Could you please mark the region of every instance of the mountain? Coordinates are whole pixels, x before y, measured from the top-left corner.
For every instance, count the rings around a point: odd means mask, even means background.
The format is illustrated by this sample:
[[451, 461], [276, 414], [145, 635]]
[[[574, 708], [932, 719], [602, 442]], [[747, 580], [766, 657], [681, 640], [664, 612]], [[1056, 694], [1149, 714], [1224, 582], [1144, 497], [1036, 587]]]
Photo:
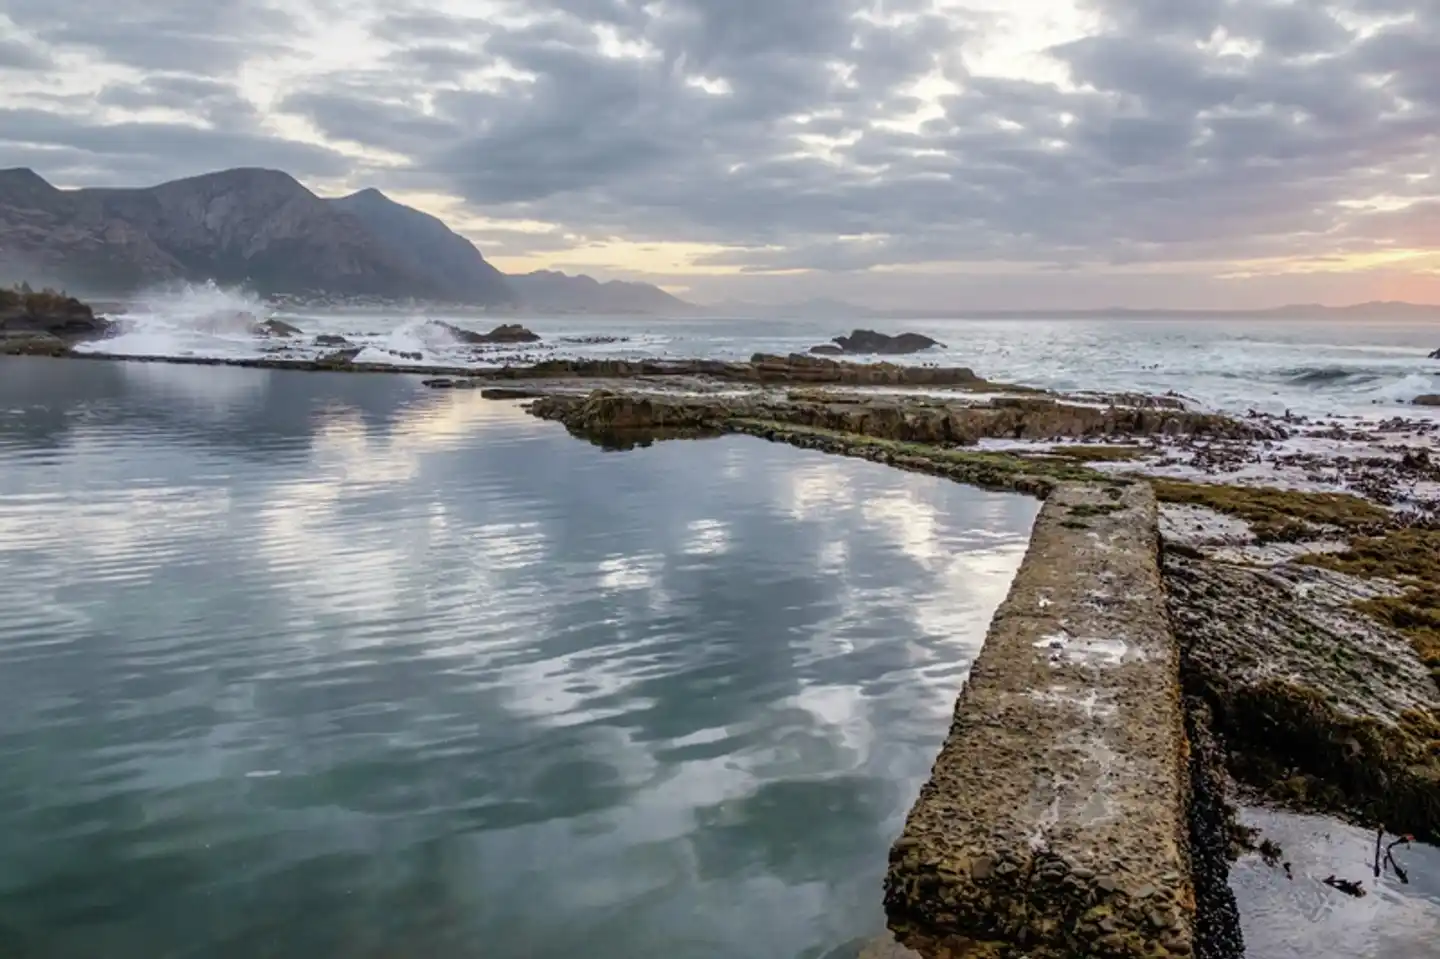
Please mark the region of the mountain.
[[692, 305], [650, 284], [620, 281], [600, 282], [586, 275], [569, 276], [561, 272], [542, 270], [508, 277], [509, 285], [517, 294], [522, 304], [532, 310], [544, 312], [580, 312], [622, 314], [630, 313], [653, 314], [689, 314], [695, 309]]
[[[418, 269], [414, 253], [402, 251], [345, 206], [321, 199], [287, 174], [272, 170], [241, 168], [175, 181], [148, 188], [58, 190], [30, 169], [0, 171], [0, 273], [61, 284], [90, 293], [121, 292], [163, 281], [212, 279], [223, 285], [246, 284], [261, 293], [327, 292], [333, 294], [444, 299], [449, 285], [431, 269]], [[475, 291], [473, 302], [504, 302], [506, 290]]]
[[342, 198], [326, 201], [333, 207], [356, 218], [415, 274], [430, 277], [448, 300], [476, 303], [500, 303], [512, 301], [516, 298], [504, 275], [486, 260], [471, 242], [453, 231], [440, 219], [399, 203], [372, 188]]
[[875, 311], [867, 307], [829, 298], [820, 297], [807, 300], [771, 304], [757, 303], [731, 299], [705, 305], [702, 309], [705, 315], [717, 317], [817, 319], [829, 319], [837, 317], [865, 318], [880, 315]]

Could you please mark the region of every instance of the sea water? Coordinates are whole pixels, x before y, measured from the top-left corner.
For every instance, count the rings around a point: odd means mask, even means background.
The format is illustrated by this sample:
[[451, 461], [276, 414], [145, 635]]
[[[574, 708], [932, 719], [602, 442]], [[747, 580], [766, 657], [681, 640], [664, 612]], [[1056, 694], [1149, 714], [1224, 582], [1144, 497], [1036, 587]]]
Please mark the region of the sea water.
[[[1440, 322], [1347, 316], [1148, 319], [1141, 315], [1076, 319], [859, 320], [842, 317], [826, 320], [571, 316], [534, 316], [517, 318], [544, 338], [537, 346], [476, 349], [457, 342], [443, 323], [482, 331], [516, 317], [463, 316], [418, 309], [280, 313], [308, 334], [342, 335], [361, 349], [364, 362], [484, 367], [545, 358], [687, 358], [746, 359], [756, 352], [800, 353], [856, 326], [925, 333], [945, 344], [904, 361], [969, 367], [988, 379], [1066, 390], [1174, 391], [1203, 407], [1225, 411], [1364, 416], [1435, 415], [1408, 404], [1417, 395], [1440, 392], [1440, 362], [1426, 355], [1440, 347]], [[242, 294], [201, 285], [141, 297], [121, 320], [121, 336], [85, 348], [134, 355], [257, 357], [282, 345], [292, 356], [315, 356], [331, 351], [306, 336], [278, 343], [238, 332], [229, 318], [244, 313], [266, 314], [262, 304]]]

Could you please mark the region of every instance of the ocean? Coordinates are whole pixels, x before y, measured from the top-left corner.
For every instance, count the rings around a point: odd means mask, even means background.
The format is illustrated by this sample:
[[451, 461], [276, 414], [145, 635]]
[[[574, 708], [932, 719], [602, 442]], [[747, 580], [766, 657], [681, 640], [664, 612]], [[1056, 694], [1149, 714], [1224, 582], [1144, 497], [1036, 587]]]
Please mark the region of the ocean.
[[[217, 957], [851, 959], [884, 928], [879, 889], [888, 850], [947, 730], [955, 697], [1023, 553], [1037, 504], [871, 464], [736, 436], [610, 453], [472, 391], [426, 391], [415, 377], [0, 357], [0, 955], [20, 959]], [[922, 361], [969, 366], [988, 378], [1067, 389], [1172, 390], [1207, 408], [1380, 417], [1440, 413], [1404, 404], [1417, 393], [1440, 392], [1440, 326], [1306, 321], [712, 321], [585, 317], [521, 318], [546, 344], [474, 358], [439, 323], [486, 329], [500, 318], [336, 313], [285, 317], [309, 333], [345, 335], [376, 362], [488, 365], [519, 356], [733, 356], [803, 350], [857, 325], [925, 332], [948, 344]], [[1420, 957], [1440, 938], [1440, 851], [1403, 849], [1412, 884], [1385, 883], [1359, 901], [1315, 892], [1325, 873], [1363, 874], [1374, 837], [1334, 822], [1253, 811], [1294, 859], [1295, 880], [1249, 859], [1233, 875], [1252, 956]], [[141, 355], [257, 356], [269, 348], [233, 320], [250, 303], [222, 291], [198, 290], [138, 307], [106, 350]]]
[[[859, 325], [891, 333], [907, 330], [928, 334], [946, 345], [907, 361], [948, 366], [967, 366], [988, 379], [1063, 390], [1114, 390], [1180, 394], [1200, 407], [1225, 411], [1380, 417], [1416, 414], [1410, 403], [1417, 395], [1440, 393], [1440, 362], [1427, 357], [1440, 347], [1440, 321], [1325, 318], [1122, 319], [874, 320], [633, 318], [590, 316], [546, 317], [459, 316], [442, 313], [277, 313], [309, 334], [342, 335], [365, 351], [357, 359], [365, 362], [483, 367], [555, 357], [643, 357], [746, 359], [755, 353], [801, 353]], [[201, 287], [141, 300], [124, 319], [124, 335], [92, 347], [106, 352], [139, 355], [256, 356], [277, 346], [256, 341], [236, 312], [266, 315], [262, 304], [229, 291]], [[498, 347], [479, 357], [444, 331], [443, 321], [482, 331], [502, 322], [522, 322], [546, 340], [535, 347]], [[289, 355], [316, 356], [331, 349], [286, 342]], [[584, 342], [596, 338], [615, 338], [615, 342]]]

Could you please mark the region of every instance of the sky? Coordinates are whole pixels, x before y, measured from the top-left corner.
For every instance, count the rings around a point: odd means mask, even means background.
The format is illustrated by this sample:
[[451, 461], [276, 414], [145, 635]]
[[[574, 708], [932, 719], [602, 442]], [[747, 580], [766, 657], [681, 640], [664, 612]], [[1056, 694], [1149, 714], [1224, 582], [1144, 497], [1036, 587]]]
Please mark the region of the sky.
[[1342, 303], [1382, 299], [1440, 302], [1440, 0], [432, 0], [107, 0], [102, 17], [94, 0], [0, 0], [0, 167], [29, 166], [59, 186], [144, 185], [234, 166], [280, 167], [325, 196], [370, 186], [443, 218], [507, 272], [549, 268], [657, 283], [692, 300], [777, 302], [825, 297], [894, 308], [1254, 307], [1291, 302]]

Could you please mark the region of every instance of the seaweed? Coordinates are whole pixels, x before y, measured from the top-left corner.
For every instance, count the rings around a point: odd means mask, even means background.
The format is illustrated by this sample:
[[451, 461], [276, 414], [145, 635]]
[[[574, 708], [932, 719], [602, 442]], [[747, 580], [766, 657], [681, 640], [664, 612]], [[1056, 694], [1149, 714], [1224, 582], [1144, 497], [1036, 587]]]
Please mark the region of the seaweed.
[[1301, 540], [1315, 535], [1318, 527], [1337, 527], [1347, 530], [1369, 529], [1390, 519], [1392, 515], [1381, 507], [1351, 494], [1295, 491], [1269, 487], [1211, 484], [1154, 477], [1150, 481], [1160, 502], [1204, 507], [1247, 520], [1258, 541], [1268, 542]]

